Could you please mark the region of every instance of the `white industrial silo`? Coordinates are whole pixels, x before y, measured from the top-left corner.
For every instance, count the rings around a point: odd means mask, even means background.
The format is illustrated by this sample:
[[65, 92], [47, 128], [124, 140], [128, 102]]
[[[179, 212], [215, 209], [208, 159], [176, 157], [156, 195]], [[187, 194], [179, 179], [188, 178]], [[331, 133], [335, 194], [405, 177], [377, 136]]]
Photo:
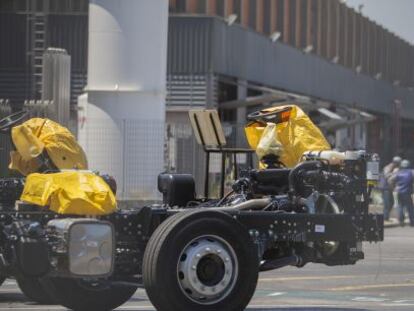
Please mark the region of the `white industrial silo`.
[[118, 182], [118, 197], [126, 199], [150, 200], [158, 196], [156, 184], [157, 176], [163, 169], [165, 108], [165, 93], [168, 21], [168, 0], [91, 0], [89, 7], [89, 41], [88, 64], [88, 80], [85, 94], [79, 96], [79, 139], [87, 154], [90, 169], [113, 175]]

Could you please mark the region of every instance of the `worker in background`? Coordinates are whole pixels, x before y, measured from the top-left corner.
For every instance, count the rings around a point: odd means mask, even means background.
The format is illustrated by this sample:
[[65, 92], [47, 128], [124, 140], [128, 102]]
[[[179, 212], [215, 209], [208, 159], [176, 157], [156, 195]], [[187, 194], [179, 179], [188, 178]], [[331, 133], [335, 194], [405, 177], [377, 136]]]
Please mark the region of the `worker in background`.
[[399, 156], [394, 157], [392, 162], [385, 166], [382, 173], [379, 187], [382, 192], [384, 220], [389, 221], [390, 213], [394, 205], [393, 185], [390, 183], [390, 179], [394, 173], [398, 170], [402, 159]]
[[410, 224], [414, 228], [414, 206], [412, 198], [413, 190], [414, 175], [414, 171], [410, 167], [410, 162], [407, 160], [402, 160], [400, 165], [400, 169], [392, 175], [390, 179], [391, 183], [395, 185], [395, 191], [397, 192], [398, 200], [398, 205], [399, 221], [401, 226], [404, 226], [405, 222], [405, 211], [407, 211], [409, 216]]

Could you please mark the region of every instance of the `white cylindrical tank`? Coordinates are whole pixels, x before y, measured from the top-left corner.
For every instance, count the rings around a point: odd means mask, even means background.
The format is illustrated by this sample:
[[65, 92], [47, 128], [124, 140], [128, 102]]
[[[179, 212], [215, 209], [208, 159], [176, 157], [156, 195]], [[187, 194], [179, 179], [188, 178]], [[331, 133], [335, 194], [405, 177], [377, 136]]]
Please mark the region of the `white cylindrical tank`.
[[157, 176], [164, 168], [165, 85], [166, 77], [168, 22], [168, 0], [91, 0], [89, 6], [89, 32], [88, 77], [86, 93], [79, 97], [79, 140], [87, 154], [90, 169], [113, 175], [118, 182], [118, 197], [125, 199], [151, 200], [158, 197], [156, 182]]

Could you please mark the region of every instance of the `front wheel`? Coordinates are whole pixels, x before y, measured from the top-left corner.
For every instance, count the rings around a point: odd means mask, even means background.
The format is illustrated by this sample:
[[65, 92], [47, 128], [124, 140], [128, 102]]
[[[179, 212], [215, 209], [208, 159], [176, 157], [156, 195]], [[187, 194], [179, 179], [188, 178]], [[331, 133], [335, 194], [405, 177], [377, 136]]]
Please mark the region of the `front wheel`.
[[40, 304], [52, 304], [56, 303], [55, 299], [48, 292], [44, 287], [41, 281], [42, 280], [38, 278], [28, 277], [18, 277], [16, 280], [19, 287], [25, 296], [31, 300]]
[[257, 250], [245, 229], [236, 221], [226, 214], [215, 211], [183, 212], [171, 217], [158, 227], [149, 241], [144, 255], [143, 270], [144, 283], [148, 296], [158, 311], [207, 311], [218, 310], [235, 311], [244, 310], [254, 293], [257, 284], [258, 274], [258, 259]]
[[57, 302], [67, 308], [77, 311], [108, 311], [114, 309], [128, 301], [134, 294], [138, 287], [134, 286], [115, 285], [104, 281], [97, 281], [93, 282], [80, 279], [56, 278], [48, 278], [43, 281], [44, 286], [48, 289], [49, 293], [56, 297]]

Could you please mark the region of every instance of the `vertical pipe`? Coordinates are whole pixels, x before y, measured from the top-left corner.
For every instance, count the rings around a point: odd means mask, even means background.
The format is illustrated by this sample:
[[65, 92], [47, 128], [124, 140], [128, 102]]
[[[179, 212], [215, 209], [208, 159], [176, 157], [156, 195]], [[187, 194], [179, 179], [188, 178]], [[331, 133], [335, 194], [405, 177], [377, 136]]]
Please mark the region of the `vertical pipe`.
[[[337, 20], [333, 22], [335, 22], [335, 35], [334, 40], [335, 38], [334, 55], [335, 57], [339, 57], [340, 58], [340, 50], [341, 32], [341, 28], [342, 24], [341, 23], [343, 19], [341, 13], [341, 4], [338, 2], [336, 2], [335, 7], [335, 18]], [[338, 60], [341, 61], [340, 59]]]
[[314, 25], [313, 20], [314, 22], [312, 8], [314, 1], [315, 0], [307, 0], [306, 3], [306, 14], [307, 18], [306, 33], [306, 46], [314, 46], [313, 37]]
[[322, 0], [317, 0], [317, 48], [316, 50], [318, 55], [322, 55], [322, 40], [323, 42], [322, 33], [322, 28], [323, 18], [322, 14], [323, 14], [322, 8], [323, 4]]
[[168, 0], [116, 0], [94, 0], [89, 2], [89, 37], [88, 60], [88, 79], [84, 94], [79, 97], [79, 118], [84, 121], [79, 127], [79, 142], [85, 149], [91, 169], [108, 173], [116, 178], [120, 188], [119, 196], [124, 199], [154, 200], [159, 197], [156, 184], [156, 177], [164, 168], [165, 85], [166, 81], [168, 21]]
[[189, 13], [197, 13], [197, 0], [186, 0], [186, 11]]
[[302, 42], [302, 2], [301, 0], [296, 0], [295, 11], [295, 46], [298, 48], [302, 48], [301, 44]]
[[277, 13], [278, 11], [277, 4], [276, 0], [271, 0], [270, 5], [270, 33], [272, 33], [278, 30], [277, 27]]
[[217, 15], [217, 0], [208, 0], [206, 4], [207, 6], [207, 15]]
[[234, 7], [233, 0], [219, 0], [221, 1], [225, 1], [225, 16], [229, 16], [229, 15], [233, 14], [234, 10]]
[[249, 25], [249, 0], [241, 0], [241, 23], [243, 26], [248, 27]]
[[360, 62], [359, 57], [359, 43], [358, 39], [360, 34], [359, 24], [359, 20], [356, 12], [352, 12], [352, 26], [353, 24], [352, 31], [352, 35], [353, 55], [353, 69], [354, 69], [361, 64], [358, 63]]
[[256, 31], [262, 33], [263, 33], [264, 29], [264, 0], [257, 0], [256, 19]]
[[290, 39], [290, 0], [284, 0], [284, 5], [283, 24], [283, 42], [288, 43], [289, 43]]
[[326, 6], [327, 6], [326, 11], [327, 12], [326, 17], [326, 34], [327, 32], [326, 39], [326, 49], [325, 54], [328, 59], [332, 59], [333, 55], [332, 54], [332, 47], [333, 39], [332, 41], [333, 33], [333, 10], [332, 5], [333, 7], [333, 1], [327, 1]]

